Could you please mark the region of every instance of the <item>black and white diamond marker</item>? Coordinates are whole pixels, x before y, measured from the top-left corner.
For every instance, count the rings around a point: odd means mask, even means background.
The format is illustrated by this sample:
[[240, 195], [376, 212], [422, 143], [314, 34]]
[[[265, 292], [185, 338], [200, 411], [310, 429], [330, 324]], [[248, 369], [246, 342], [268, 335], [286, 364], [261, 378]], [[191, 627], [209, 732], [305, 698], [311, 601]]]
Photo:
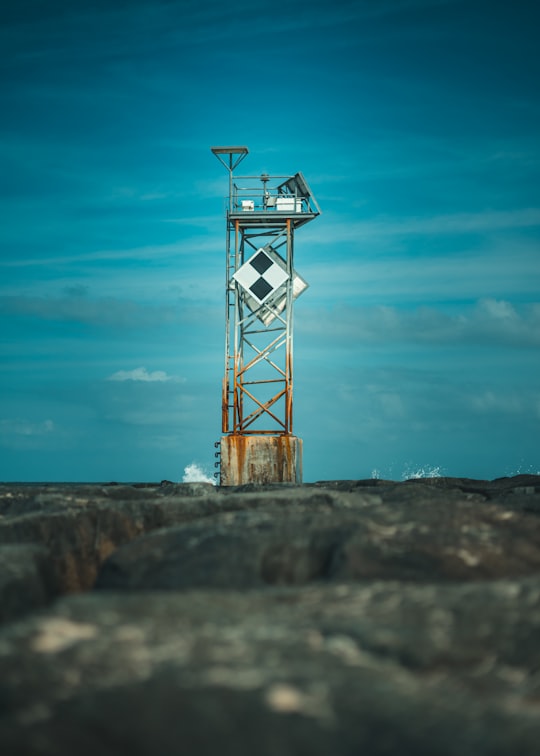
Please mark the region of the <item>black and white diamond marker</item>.
[[264, 251], [261, 247], [257, 252], [242, 265], [236, 272], [233, 277], [258, 304], [262, 304], [270, 299], [275, 292], [287, 281], [288, 275], [286, 271]]
[[[257, 315], [258, 319], [267, 326], [285, 309], [287, 296], [284, 284], [288, 279], [286, 262], [271, 245], [261, 248], [237, 270], [233, 277], [244, 290], [243, 298], [248, 307]], [[292, 281], [292, 294], [294, 301], [308, 286], [306, 281], [293, 270]]]

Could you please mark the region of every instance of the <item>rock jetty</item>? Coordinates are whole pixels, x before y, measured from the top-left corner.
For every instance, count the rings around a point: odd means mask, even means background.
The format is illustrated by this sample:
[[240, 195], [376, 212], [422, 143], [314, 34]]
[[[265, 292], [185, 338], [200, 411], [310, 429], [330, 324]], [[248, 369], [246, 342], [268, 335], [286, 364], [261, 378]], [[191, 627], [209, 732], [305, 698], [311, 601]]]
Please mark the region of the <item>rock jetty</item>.
[[540, 476], [524, 475], [490, 481], [439, 477], [401, 482], [377, 480], [327, 481], [314, 484], [221, 488], [206, 484], [114, 485], [0, 485], [0, 753], [10, 756], [176, 756], [183, 753], [193, 756], [408, 756], [538, 756], [540, 739]]

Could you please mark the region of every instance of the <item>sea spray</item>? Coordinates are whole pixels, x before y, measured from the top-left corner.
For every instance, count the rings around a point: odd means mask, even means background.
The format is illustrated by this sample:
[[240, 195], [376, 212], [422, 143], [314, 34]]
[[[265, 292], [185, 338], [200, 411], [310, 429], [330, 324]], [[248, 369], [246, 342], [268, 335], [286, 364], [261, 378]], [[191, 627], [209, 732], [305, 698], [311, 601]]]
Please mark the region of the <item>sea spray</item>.
[[442, 468], [439, 466], [425, 466], [419, 467], [407, 465], [402, 472], [402, 480], [418, 479], [425, 478], [438, 478], [442, 476]]
[[520, 475], [540, 475], [540, 468], [538, 464], [528, 464], [522, 459], [517, 466], [511, 468], [507, 468], [504, 474], [507, 477], [512, 477]]
[[212, 477], [206, 474], [203, 468], [195, 462], [193, 462], [184, 468], [184, 473], [182, 481], [186, 483], [202, 482], [207, 483], [216, 484], [216, 480]]
[[[444, 473], [444, 469], [440, 466], [434, 466], [428, 465], [420, 466], [406, 463], [402, 471], [400, 477], [403, 481], [412, 479], [435, 478], [441, 477]], [[371, 472], [371, 479], [381, 479], [394, 480], [394, 464], [388, 469], [382, 472], [380, 468], [374, 468]]]

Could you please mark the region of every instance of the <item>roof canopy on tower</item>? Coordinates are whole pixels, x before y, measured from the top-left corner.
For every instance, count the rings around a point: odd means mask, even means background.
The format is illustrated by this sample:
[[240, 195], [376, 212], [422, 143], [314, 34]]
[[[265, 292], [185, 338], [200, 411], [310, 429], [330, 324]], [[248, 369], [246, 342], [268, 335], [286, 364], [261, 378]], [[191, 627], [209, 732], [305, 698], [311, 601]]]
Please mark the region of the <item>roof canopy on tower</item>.
[[[232, 172], [244, 158], [248, 153], [248, 148], [244, 146], [220, 146], [218, 147], [211, 147], [211, 151], [220, 161], [224, 165], [226, 169]], [[228, 156], [228, 159], [223, 157], [221, 156]]]

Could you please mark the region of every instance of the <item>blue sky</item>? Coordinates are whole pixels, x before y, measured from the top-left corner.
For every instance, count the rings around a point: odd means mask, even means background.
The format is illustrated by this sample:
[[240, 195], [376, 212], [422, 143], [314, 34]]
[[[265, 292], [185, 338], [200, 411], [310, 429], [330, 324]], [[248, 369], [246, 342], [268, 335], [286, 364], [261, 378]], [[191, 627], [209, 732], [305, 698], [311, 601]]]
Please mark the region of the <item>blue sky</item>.
[[304, 480], [401, 476], [424, 468], [448, 475], [490, 478], [540, 469], [540, 58], [537, 45], [539, 6], [533, 1], [385, 0], [265, 2], [93, 0], [24, 0], [1, 10], [0, 229], [0, 480], [121, 481], [181, 480], [184, 467], [194, 461], [213, 473], [214, 443], [219, 437], [224, 330], [224, 261], [226, 172], [209, 150], [212, 145], [246, 144], [250, 151], [241, 173], [304, 174], [324, 214], [297, 232], [295, 268], [311, 284], [295, 309], [295, 431], [304, 441]]

